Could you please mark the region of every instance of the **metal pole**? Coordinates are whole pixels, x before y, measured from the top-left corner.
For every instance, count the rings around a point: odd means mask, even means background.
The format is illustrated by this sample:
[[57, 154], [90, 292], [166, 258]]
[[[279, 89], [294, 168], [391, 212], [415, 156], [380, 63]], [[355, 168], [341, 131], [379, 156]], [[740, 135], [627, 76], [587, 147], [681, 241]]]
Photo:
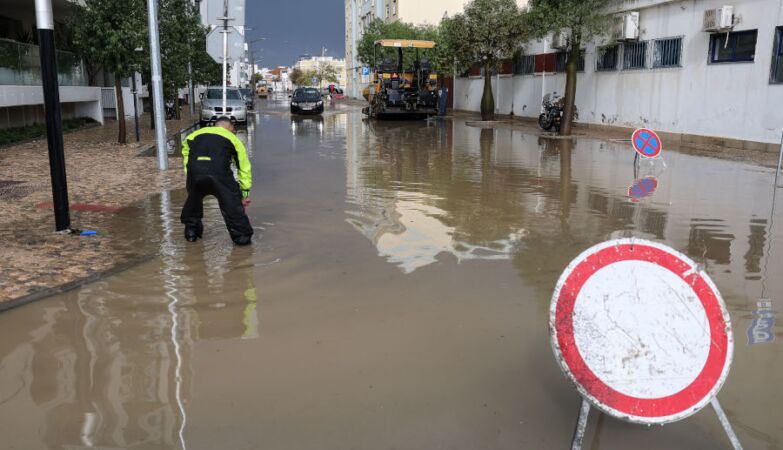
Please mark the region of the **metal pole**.
[[224, 15], [223, 20], [224, 24], [222, 34], [223, 32], [223, 74], [222, 107], [222, 115], [227, 115], [227, 44], [228, 46], [227, 37], [229, 32], [228, 27], [228, 0], [224, 0]]
[[582, 450], [582, 442], [585, 434], [590, 408], [589, 402], [583, 398], [581, 401], [580, 411], [572, 441], [571, 450]]
[[159, 170], [167, 170], [168, 166], [167, 155], [168, 151], [166, 141], [166, 129], [163, 99], [163, 93], [158, 25], [157, 10], [157, 0], [148, 0], [148, 15], [150, 44], [151, 66], [152, 75], [151, 76], [153, 96], [153, 105], [155, 121], [156, 147]]
[[39, 39], [39, 46], [47, 135], [48, 148], [55, 220], [55, 228], [57, 232], [69, 230], [70, 226], [69, 204], [63, 141], [58, 81], [57, 76], [53, 13], [51, 0], [35, 0], [36, 20]]
[[783, 137], [782, 135], [781, 142], [780, 151], [775, 180], [775, 187], [781, 187], [778, 183], [780, 177], [781, 167], [783, 164]]
[[729, 421], [717, 399], [717, 397], [713, 397], [711, 403], [725, 432], [731, 443], [734, 450], [742, 450], [742, 446], [736, 435], [733, 430]]
[[190, 61], [188, 63], [188, 77], [189, 99], [189, 110], [191, 117], [191, 121], [195, 113], [195, 90], [192, 78], [192, 65]]
[[134, 114], [135, 130], [135, 134], [136, 142], [140, 141], [139, 119], [138, 115], [137, 102], [137, 93], [136, 72], [132, 76], [132, 84], [133, 102]]

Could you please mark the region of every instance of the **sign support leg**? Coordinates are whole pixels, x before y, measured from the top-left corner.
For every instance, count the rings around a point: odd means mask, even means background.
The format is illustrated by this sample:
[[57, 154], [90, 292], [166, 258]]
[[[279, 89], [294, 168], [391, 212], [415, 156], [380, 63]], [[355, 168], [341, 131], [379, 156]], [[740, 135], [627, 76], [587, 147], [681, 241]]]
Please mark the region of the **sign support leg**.
[[229, 117], [227, 113], [227, 59], [228, 47], [227, 36], [229, 31], [228, 28], [228, 0], [224, 0], [224, 16], [223, 20], [224, 24], [223, 29], [223, 57], [222, 68], [223, 72], [222, 101], [222, 114], [217, 117], [224, 116]]
[[582, 398], [581, 402], [579, 415], [574, 432], [572, 440], [571, 450], [582, 450], [582, 442], [585, 434], [590, 408], [590, 404], [586, 399]]
[[733, 430], [729, 421], [718, 401], [716, 396], [711, 401], [711, 405], [712, 405], [725, 432], [731, 443], [734, 450], [742, 450], [742, 446]]

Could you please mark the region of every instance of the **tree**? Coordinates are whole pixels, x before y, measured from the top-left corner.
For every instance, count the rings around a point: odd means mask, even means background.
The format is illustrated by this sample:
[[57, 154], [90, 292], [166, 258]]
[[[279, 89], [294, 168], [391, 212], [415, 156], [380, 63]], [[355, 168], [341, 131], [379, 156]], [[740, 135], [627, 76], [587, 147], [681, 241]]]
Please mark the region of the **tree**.
[[335, 67], [331, 64], [325, 63], [319, 63], [316, 70], [315, 77], [318, 82], [318, 86], [321, 87], [323, 82], [331, 83], [335, 83], [337, 80], [337, 71]]
[[126, 144], [126, 127], [124, 106], [121, 83], [121, 79], [128, 77], [137, 70], [141, 63], [141, 55], [134, 50], [144, 45], [147, 34], [146, 8], [143, 0], [84, 0], [81, 6], [74, 7], [69, 24], [72, 31], [74, 50], [90, 65], [99, 65], [105, 70], [112, 73], [114, 77], [117, 108], [117, 118], [119, 126], [118, 139], [119, 144]]
[[[427, 40], [436, 42], [436, 48], [426, 53], [432, 64], [433, 70], [438, 71], [450, 70], [452, 64], [443, 65], [441, 56], [439, 28], [427, 25], [419, 26], [399, 21], [388, 23], [380, 19], [375, 19], [368, 26], [357, 45], [357, 59], [367, 66], [387, 58], [396, 61], [397, 57], [397, 48], [375, 48], [375, 41], [382, 39], [398, 39]], [[403, 55], [403, 66], [412, 66], [416, 53], [411, 51], [405, 51]]]
[[458, 68], [465, 69], [475, 63], [482, 65], [484, 76], [484, 88], [481, 103], [482, 120], [493, 120], [495, 106], [492, 92], [491, 75], [493, 71], [498, 69], [504, 59], [512, 58], [520, 43], [525, 41], [527, 37], [524, 15], [514, 0], [472, 0], [465, 7], [464, 12], [451, 18], [444, 18], [441, 24], [441, 39], [446, 53], [446, 58], [450, 57]]
[[289, 79], [297, 86], [313, 86], [312, 78], [317, 78], [317, 72], [314, 70], [309, 70], [303, 71], [295, 67], [289, 75]]
[[567, 45], [566, 88], [565, 92], [563, 120], [560, 131], [560, 135], [570, 135], [575, 111], [575, 101], [577, 85], [577, 69], [582, 50], [582, 44], [592, 41], [595, 37], [605, 32], [609, 24], [611, 17], [606, 11], [612, 0], [531, 0], [529, 5], [528, 22], [535, 38], [543, 38], [552, 32], [565, 34]]

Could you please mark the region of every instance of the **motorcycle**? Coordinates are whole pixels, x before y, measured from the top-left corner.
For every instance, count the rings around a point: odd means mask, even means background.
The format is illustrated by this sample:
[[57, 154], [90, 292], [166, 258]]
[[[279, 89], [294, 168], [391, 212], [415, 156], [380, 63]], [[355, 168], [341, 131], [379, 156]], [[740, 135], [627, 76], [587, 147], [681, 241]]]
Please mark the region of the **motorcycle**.
[[[551, 95], [547, 94], [545, 95], [542, 103], [544, 111], [540, 115], [538, 121], [540, 127], [546, 131], [550, 131], [554, 127], [557, 132], [559, 133], [564, 112], [564, 98], [558, 97], [556, 92]], [[578, 114], [575, 105], [574, 110], [574, 119], [578, 119]]]
[[[172, 101], [168, 101], [165, 105], [165, 110], [166, 120], [174, 120], [177, 116], [177, 108], [175, 107], [175, 103]], [[180, 112], [181, 110], [181, 105], [179, 108]]]

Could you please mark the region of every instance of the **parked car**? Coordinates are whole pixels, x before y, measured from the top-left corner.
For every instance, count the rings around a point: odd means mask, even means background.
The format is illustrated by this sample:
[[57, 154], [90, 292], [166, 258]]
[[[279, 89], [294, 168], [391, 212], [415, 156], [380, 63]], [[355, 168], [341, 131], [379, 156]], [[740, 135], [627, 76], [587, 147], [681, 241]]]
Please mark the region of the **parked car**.
[[201, 107], [200, 120], [202, 125], [213, 122], [223, 116], [228, 117], [233, 121], [242, 123], [246, 123], [247, 119], [247, 109], [245, 101], [240, 90], [234, 87], [228, 87], [226, 94], [226, 112], [223, 111], [222, 102], [222, 87], [209, 87], [205, 93], [201, 94]]
[[291, 96], [290, 108], [291, 114], [321, 114], [324, 110], [324, 104], [318, 89], [314, 88], [297, 88]]
[[246, 106], [248, 110], [254, 110], [254, 96], [251, 88], [241, 88], [240, 91], [242, 94], [245, 100]]

